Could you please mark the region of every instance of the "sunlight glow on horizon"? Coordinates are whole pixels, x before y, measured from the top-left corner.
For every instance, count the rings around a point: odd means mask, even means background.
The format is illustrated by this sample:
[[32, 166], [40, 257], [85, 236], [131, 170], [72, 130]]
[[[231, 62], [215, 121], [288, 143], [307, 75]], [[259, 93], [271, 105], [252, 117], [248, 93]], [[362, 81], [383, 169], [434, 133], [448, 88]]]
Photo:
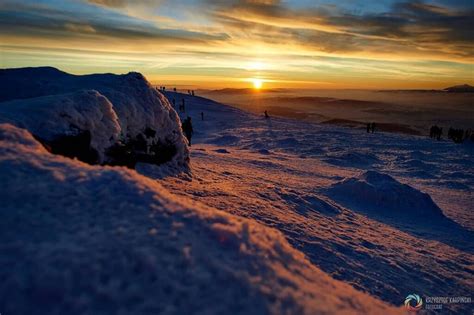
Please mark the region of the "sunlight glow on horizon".
[[[245, 78], [258, 78], [261, 82], [250, 81], [254, 88], [264, 84], [266, 88], [395, 89], [440, 88], [465, 83], [474, 85], [474, 48], [469, 29], [460, 29], [464, 22], [474, 19], [474, 5], [465, 7], [455, 1], [425, 0], [415, 4], [391, 0], [375, 5], [362, 1], [340, 2], [327, 0], [333, 4], [331, 10], [321, 10], [320, 5], [304, 1], [237, 1], [234, 5], [224, 2], [209, 3], [199, 0], [189, 2], [77, 0], [42, 0], [40, 4], [33, 0], [5, 0], [0, 7], [0, 69], [33, 66], [52, 66], [73, 74], [142, 72], [152, 83], [187, 85], [205, 88], [248, 87], [249, 81]], [[397, 19], [397, 24], [393, 25], [383, 17], [389, 15]]]
[[258, 90], [262, 88], [263, 82], [261, 79], [253, 78], [252, 80], [254, 89]]

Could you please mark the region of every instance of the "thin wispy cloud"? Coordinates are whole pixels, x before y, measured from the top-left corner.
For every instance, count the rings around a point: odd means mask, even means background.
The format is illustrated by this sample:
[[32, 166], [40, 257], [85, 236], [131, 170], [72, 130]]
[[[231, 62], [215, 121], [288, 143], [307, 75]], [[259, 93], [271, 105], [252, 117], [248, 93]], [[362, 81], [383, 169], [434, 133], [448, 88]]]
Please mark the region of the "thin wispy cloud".
[[[174, 2], [145, 0], [133, 1], [126, 0], [36, 1], [21, 0], [17, 1], [3, 1], [0, 5], [0, 36], [2, 48], [2, 67], [36, 65], [39, 61], [26, 52], [41, 49], [62, 52], [72, 48], [79, 52], [74, 57], [93, 63], [98, 51], [121, 59], [120, 68], [109, 67], [104, 69], [112, 72], [123, 71], [129, 58], [130, 62], [128, 69], [141, 71], [153, 78], [164, 77], [178, 67], [183, 77], [188, 69], [190, 81], [197, 68], [202, 68], [201, 76], [214, 76], [216, 68], [233, 72], [226, 77], [239, 76], [248, 63], [270, 60], [266, 69], [255, 69], [254, 75], [270, 79], [280, 75], [282, 81], [304, 79], [298, 75], [317, 77], [319, 58], [335, 58], [340, 66], [332, 68], [336, 77], [366, 74], [365, 69], [370, 68], [372, 78], [391, 78], [408, 73], [414, 62], [417, 66], [410, 79], [413, 84], [430, 81], [434, 84], [442, 84], [472, 77], [474, 58], [474, 33], [470, 30], [474, 22], [474, 7], [471, 1], [416, 1], [406, 2], [383, 0], [371, 5], [364, 1], [253, 1], [225, 1], [191, 0]], [[51, 64], [78, 72], [89, 71], [93, 64], [81, 69], [72, 57], [60, 60], [51, 58]], [[440, 76], [438, 66], [434, 72], [432, 64], [442, 64], [448, 76]], [[390, 72], [382, 65], [392, 62], [396, 70]], [[98, 58], [96, 67], [101, 70], [105, 68]]]

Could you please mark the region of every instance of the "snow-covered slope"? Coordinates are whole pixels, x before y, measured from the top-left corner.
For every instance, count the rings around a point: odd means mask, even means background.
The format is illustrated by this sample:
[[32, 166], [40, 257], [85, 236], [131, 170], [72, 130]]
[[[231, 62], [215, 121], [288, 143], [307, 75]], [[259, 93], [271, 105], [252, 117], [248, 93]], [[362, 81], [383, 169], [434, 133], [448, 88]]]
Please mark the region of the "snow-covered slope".
[[330, 277], [309, 262], [302, 254], [291, 247], [281, 233], [250, 220], [236, 216], [172, 195], [158, 183], [125, 168], [94, 166], [49, 153], [25, 130], [6, 124], [0, 124], [1, 218], [0, 227], [0, 310], [6, 314], [226, 314], [391, 314], [399, 311]]
[[[0, 126], [0, 213], [0, 312], [11, 313], [158, 313], [250, 313], [267, 314], [370, 313], [379, 314], [397, 312], [383, 303], [400, 306], [408, 294], [427, 296], [470, 297], [473, 286], [474, 223], [472, 212], [474, 201], [474, 146], [411, 136], [382, 133], [368, 134], [359, 130], [255, 115], [203, 98], [171, 92], [164, 93], [167, 99], [138, 74], [73, 76], [51, 68], [0, 71], [0, 82], [7, 88], [0, 90], [0, 119], [31, 131], [7, 125]], [[185, 99], [186, 111], [181, 117], [192, 116], [195, 133], [191, 154], [190, 173], [165, 177], [161, 167], [139, 163], [135, 171], [117, 167], [90, 165], [49, 153], [38, 141], [48, 144], [55, 130], [89, 141], [95, 150], [109, 154], [107, 140], [132, 143], [119, 148], [138, 149], [134, 142], [167, 140], [177, 147], [170, 165], [187, 167], [188, 149], [181, 133], [178, 118], [168, 99], [179, 105]], [[443, 304], [443, 313], [472, 314], [472, 304]], [[84, 128], [90, 133], [76, 133]]]
[[[192, 181], [175, 178], [166, 178], [160, 182], [175, 193], [198, 201], [230, 213], [249, 218], [280, 230], [293, 247], [301, 251], [316, 265], [332, 276], [395, 305], [402, 305], [406, 296], [413, 293], [423, 296], [471, 296], [473, 287], [474, 233], [472, 206], [474, 202], [474, 145], [467, 143], [460, 145], [447, 141], [434, 141], [429, 138], [385, 133], [368, 134], [364, 131], [347, 128], [276, 118], [265, 119], [263, 115], [257, 116], [203, 98], [170, 92], [166, 95], [179, 104], [184, 97], [188, 110], [181, 116], [192, 116], [196, 133], [191, 152]], [[472, 304], [443, 304], [443, 313], [456, 314], [472, 313]], [[199, 116], [204, 111], [204, 122]]]
[[[144, 155], [157, 155], [157, 164], [166, 161], [169, 167], [179, 170], [187, 168], [189, 152], [183, 135], [178, 117], [166, 98], [149, 84], [140, 73], [130, 73], [125, 75], [101, 74], [78, 76], [65, 73], [53, 68], [43, 67], [0, 70], [0, 85], [3, 89], [0, 93], [0, 121], [13, 123], [18, 126], [29, 128], [37, 137], [56, 138], [65, 134], [75, 134], [86, 131], [91, 132], [92, 145], [98, 152], [101, 162], [113, 160], [111, 152], [127, 151], [129, 146], [139, 147], [137, 156]], [[111, 144], [117, 144], [117, 139], [125, 149], [109, 151]], [[86, 89], [90, 92], [77, 93]], [[117, 117], [119, 126], [115, 123]]]

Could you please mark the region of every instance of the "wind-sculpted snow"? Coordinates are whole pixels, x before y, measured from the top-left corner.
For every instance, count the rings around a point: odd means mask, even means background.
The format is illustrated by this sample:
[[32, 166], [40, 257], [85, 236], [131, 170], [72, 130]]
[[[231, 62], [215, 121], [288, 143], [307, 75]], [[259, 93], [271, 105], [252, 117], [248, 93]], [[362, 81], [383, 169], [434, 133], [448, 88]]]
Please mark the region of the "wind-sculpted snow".
[[[77, 134], [78, 127], [90, 128], [79, 132], [89, 132], [102, 161], [125, 165], [134, 163], [115, 157], [119, 153], [129, 151], [129, 146], [138, 152], [131, 157], [139, 162], [151, 160], [156, 156], [156, 164], [167, 162], [168, 167], [178, 170], [186, 169], [189, 161], [189, 154], [185, 139], [182, 133], [179, 119], [166, 97], [151, 86], [141, 74], [132, 72], [124, 75], [98, 74], [78, 76], [65, 73], [53, 68], [35, 68], [8, 69], [0, 71], [0, 84], [2, 88], [0, 95], [0, 108], [13, 113], [0, 114], [14, 124], [28, 128], [39, 138], [43, 135], [52, 136], [52, 132], [63, 131], [68, 134]], [[92, 92], [76, 93], [83, 90], [96, 90], [98, 94], [93, 96]], [[39, 111], [38, 106], [52, 108]], [[14, 107], [21, 107], [21, 116], [18, 112]], [[70, 130], [64, 130], [69, 122], [71, 126]], [[56, 122], [59, 114], [63, 122]], [[116, 146], [105, 147], [115, 141]], [[110, 113], [110, 104], [114, 113]], [[98, 104], [101, 109], [94, 109]], [[115, 122], [117, 116], [119, 127]], [[112, 138], [104, 139], [110, 134]], [[16, 101], [4, 103], [12, 100]], [[28, 114], [29, 109], [32, 113]]]
[[353, 207], [370, 211], [374, 211], [377, 215], [398, 218], [402, 218], [415, 220], [439, 220], [445, 218], [441, 210], [433, 201], [429, 195], [405, 184], [399, 182], [390, 176], [374, 171], [367, 171], [354, 178], [348, 178], [340, 182], [333, 184], [328, 190], [328, 194], [335, 199], [346, 203], [350, 203]]
[[91, 136], [90, 146], [97, 151], [101, 162], [105, 161], [106, 150], [119, 140], [121, 129], [118, 118], [114, 110], [112, 105], [107, 98], [95, 91], [81, 91], [76, 93], [39, 97], [35, 98], [11, 101], [2, 103], [0, 107], [0, 121], [12, 123], [20, 127], [27, 129], [37, 137], [47, 141], [52, 141], [62, 136], [74, 134], [80, 130], [86, 130], [90, 132]]
[[0, 172], [2, 180], [0, 212], [0, 309], [3, 314], [255, 314], [391, 314], [399, 311], [332, 278], [313, 266], [302, 254], [291, 247], [281, 233], [250, 220], [235, 216], [171, 195], [160, 184], [125, 168], [94, 166], [48, 153], [26, 130], [6, 124], [0, 124]]
[[440, 208], [432, 199], [430, 195], [408, 185], [401, 183], [389, 175], [373, 171], [366, 171], [355, 177], [348, 178], [333, 184], [325, 190], [326, 194], [344, 206], [366, 214], [372, 218], [395, 226], [400, 229], [419, 236], [440, 241], [474, 254], [474, 247], [471, 242], [474, 238], [474, 232], [467, 229], [445, 216]]

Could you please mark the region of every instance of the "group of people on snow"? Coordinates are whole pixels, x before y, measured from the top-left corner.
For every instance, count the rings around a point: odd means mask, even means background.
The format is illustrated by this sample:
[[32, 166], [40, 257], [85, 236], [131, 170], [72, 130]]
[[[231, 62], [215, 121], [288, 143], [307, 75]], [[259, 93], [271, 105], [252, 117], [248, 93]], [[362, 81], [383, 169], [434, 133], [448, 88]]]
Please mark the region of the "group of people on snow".
[[[470, 129], [457, 129], [450, 127], [447, 134], [448, 138], [452, 140], [456, 143], [461, 143], [465, 141], [465, 140], [469, 140], [474, 141], [474, 132]], [[443, 128], [436, 125], [433, 125], [430, 129], [430, 138], [437, 139], [438, 141], [441, 140], [441, 137], [443, 133]]]
[[430, 138], [437, 139], [438, 141], [440, 140], [443, 133], [443, 128], [441, 127], [436, 126], [438, 125], [433, 125], [430, 129]]
[[[193, 90], [187, 90], [187, 94], [193, 96], [195, 96], [195, 91]], [[166, 90], [166, 86], [159, 86], [159, 90], [165, 92]], [[173, 92], [177, 92], [177, 88], [175, 86], [173, 89]]]
[[368, 133], [372, 132], [370, 133], [374, 133], [376, 128], [376, 126], [375, 122], [371, 122], [373, 123], [367, 123], [366, 128], [366, 132]]
[[[469, 129], [466, 130], [462, 129], [457, 129], [450, 127], [447, 134], [448, 138], [452, 140], [456, 143], [461, 143], [466, 140], [474, 141], [474, 134], [473, 130]], [[191, 146], [191, 139], [194, 132], [191, 117], [187, 115], [187, 118], [183, 121], [182, 125], [182, 129]], [[429, 134], [430, 138], [440, 141], [443, 134], [443, 128], [436, 125], [432, 125], [430, 129], [430, 133]], [[374, 133], [376, 129], [376, 122], [366, 123], [366, 133]], [[186, 102], [183, 97], [179, 106], [178, 111], [182, 113], [186, 113]], [[195, 96], [194, 90], [188, 90], [188, 95]], [[264, 116], [266, 119], [270, 118], [267, 110], [264, 111]], [[166, 86], [160, 86], [159, 89], [161, 91], [166, 91]], [[201, 112], [200, 114], [202, 122], [204, 120], [204, 112]], [[176, 105], [176, 101], [173, 97], [172, 102], [174, 108]], [[176, 87], [172, 89], [176, 93]]]
[[448, 131], [448, 138], [452, 140], [456, 143], [461, 143], [466, 140], [469, 140], [474, 141], [474, 134], [471, 129], [465, 129], [467, 130], [459, 129], [455, 129], [451, 127], [450, 127]]
[[[182, 122], [181, 128], [185, 136], [188, 141], [189, 146], [191, 146], [191, 140], [194, 133], [194, 131], [192, 122], [192, 118], [188, 115]], [[181, 113], [186, 113], [186, 102], [185, 98], [182, 98], [180, 103], [178, 107], [178, 112]], [[172, 97], [172, 102], [173, 108], [176, 108], [176, 99]], [[195, 96], [194, 90], [188, 90], [188, 94], [192, 96]], [[166, 87], [165, 86], [161, 86], [160, 85], [159, 90], [164, 92], [166, 91]], [[203, 121], [204, 119], [204, 112], [200, 112], [201, 120]], [[174, 86], [173, 91], [173, 92], [177, 92], [176, 86], [175, 88]]]

